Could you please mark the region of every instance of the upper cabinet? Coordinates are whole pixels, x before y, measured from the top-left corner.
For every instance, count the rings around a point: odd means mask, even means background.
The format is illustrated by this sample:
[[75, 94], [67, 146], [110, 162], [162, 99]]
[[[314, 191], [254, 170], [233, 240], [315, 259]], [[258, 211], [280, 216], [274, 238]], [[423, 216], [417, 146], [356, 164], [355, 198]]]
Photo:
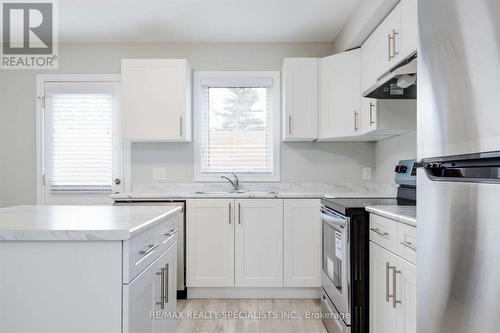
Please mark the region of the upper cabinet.
[[350, 51], [341, 53], [320, 59], [319, 70], [320, 83], [319, 96], [320, 101], [319, 114], [319, 140], [325, 140], [336, 138], [351, 137], [360, 134], [360, 104], [361, 100], [360, 91], [360, 49]]
[[417, 52], [418, 46], [418, 14], [417, 16], [418, 9], [417, 0], [403, 0], [401, 6], [401, 50], [402, 60], [413, 54]]
[[368, 98], [361, 98], [361, 112], [360, 116], [361, 138], [365, 141], [374, 141], [402, 134], [411, 130], [415, 130], [416, 126], [416, 100], [380, 100]]
[[135, 141], [156, 141], [179, 142], [191, 142], [191, 69], [187, 60], [183, 59], [122, 59], [122, 88], [121, 92], [123, 135], [126, 140]]
[[418, 43], [417, 24], [417, 0], [402, 0], [385, 19], [365, 42], [361, 48], [361, 70], [362, 76], [361, 91], [364, 93], [377, 83], [377, 80], [391, 69], [416, 52]]
[[312, 141], [316, 139], [318, 135], [318, 58], [285, 58], [283, 66], [283, 141]]

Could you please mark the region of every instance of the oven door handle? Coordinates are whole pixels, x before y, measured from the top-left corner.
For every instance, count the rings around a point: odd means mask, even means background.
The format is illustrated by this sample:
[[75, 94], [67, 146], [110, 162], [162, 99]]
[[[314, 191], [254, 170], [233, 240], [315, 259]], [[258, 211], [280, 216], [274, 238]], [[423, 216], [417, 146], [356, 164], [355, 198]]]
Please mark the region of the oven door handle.
[[320, 212], [320, 216], [322, 220], [333, 227], [337, 226], [340, 227], [345, 227], [346, 223], [346, 219], [342, 218], [339, 218], [328, 215], [322, 212]]

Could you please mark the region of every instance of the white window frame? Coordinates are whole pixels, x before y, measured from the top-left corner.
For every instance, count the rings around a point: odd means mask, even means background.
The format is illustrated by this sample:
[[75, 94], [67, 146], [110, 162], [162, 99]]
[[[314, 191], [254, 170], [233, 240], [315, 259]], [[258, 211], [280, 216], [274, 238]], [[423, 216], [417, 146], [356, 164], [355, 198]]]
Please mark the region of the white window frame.
[[201, 114], [202, 80], [208, 78], [271, 78], [273, 82], [272, 88], [268, 88], [271, 94], [273, 149], [273, 173], [237, 173], [240, 181], [261, 182], [273, 182], [280, 181], [281, 128], [281, 89], [280, 85], [281, 81], [279, 71], [195, 71], [193, 77], [193, 102], [194, 144], [194, 180], [198, 182], [221, 182], [221, 175], [227, 175], [227, 172], [213, 172], [207, 173], [201, 172]]
[[[36, 172], [36, 176], [37, 204], [41, 205], [46, 204], [46, 193], [44, 181], [45, 169], [44, 125], [44, 88], [46, 83], [53, 82], [121, 82], [121, 75], [117, 74], [36, 74], [36, 92], [37, 96], [36, 107]], [[130, 142], [124, 140], [123, 153], [123, 190], [129, 193], [131, 189], [130, 151]], [[83, 204], [90, 204], [95, 203], [92, 196], [88, 196], [87, 201], [84, 195], [83, 197], [79, 197], [79, 202]]]

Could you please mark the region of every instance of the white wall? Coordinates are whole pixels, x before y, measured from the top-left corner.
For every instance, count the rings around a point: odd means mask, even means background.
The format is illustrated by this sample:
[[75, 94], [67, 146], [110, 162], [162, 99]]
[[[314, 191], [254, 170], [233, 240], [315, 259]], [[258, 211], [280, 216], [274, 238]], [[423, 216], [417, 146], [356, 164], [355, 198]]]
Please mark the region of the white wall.
[[[60, 45], [60, 69], [56, 71], [32, 71], [18, 70], [0, 71], [0, 206], [19, 204], [33, 204], [36, 200], [36, 166], [35, 149], [36, 139], [35, 108], [36, 96], [35, 77], [36, 73], [91, 73], [95, 74], [120, 72], [120, 59], [127, 57], [171, 57], [188, 58], [194, 70], [280, 70], [284, 56], [308, 56], [321, 57], [331, 54], [332, 45], [328, 43], [245, 44], [200, 44], [142, 43], [112, 44], [70, 44]], [[297, 144], [283, 144], [282, 159], [282, 181], [304, 181], [361, 182], [362, 167], [374, 167], [373, 143]], [[193, 172], [192, 168], [193, 144], [138, 144], [133, 146], [132, 159], [132, 175], [136, 182], [147, 181], [151, 178], [152, 166], [163, 166], [167, 168], [169, 177], [168, 181], [192, 181]]]
[[411, 131], [411, 132], [398, 136], [379, 141], [375, 143], [375, 178], [378, 183], [392, 183], [394, 179], [394, 168], [397, 164], [399, 160], [410, 159], [416, 159], [416, 131]]
[[[349, 182], [362, 183], [362, 167], [374, 167], [373, 143], [282, 143], [281, 148], [281, 182]], [[194, 153], [193, 144], [172, 143], [134, 143], [133, 147], [132, 162], [132, 179], [135, 184], [156, 182], [152, 179], [152, 168], [161, 167], [166, 169], [167, 179], [163, 182], [193, 182], [194, 174], [193, 164], [194, 160]]]

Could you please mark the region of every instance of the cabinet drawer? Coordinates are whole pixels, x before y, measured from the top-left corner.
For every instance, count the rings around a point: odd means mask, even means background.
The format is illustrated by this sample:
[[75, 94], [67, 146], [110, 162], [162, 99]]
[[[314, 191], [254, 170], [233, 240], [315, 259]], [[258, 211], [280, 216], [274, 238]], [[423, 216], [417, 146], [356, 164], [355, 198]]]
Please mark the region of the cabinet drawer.
[[177, 220], [176, 216], [172, 216], [167, 220], [158, 224], [133, 238], [124, 242], [123, 245], [123, 265], [124, 269], [123, 274], [123, 282], [128, 283], [133, 279], [164, 252], [168, 248], [177, 240], [177, 229], [176, 224]]
[[370, 240], [379, 245], [393, 252], [396, 252], [397, 226], [397, 222], [374, 214], [370, 214]]
[[411, 226], [400, 223], [398, 223], [397, 230], [396, 255], [397, 254], [411, 263], [416, 264], [416, 247], [417, 243], [416, 238], [416, 228]]

